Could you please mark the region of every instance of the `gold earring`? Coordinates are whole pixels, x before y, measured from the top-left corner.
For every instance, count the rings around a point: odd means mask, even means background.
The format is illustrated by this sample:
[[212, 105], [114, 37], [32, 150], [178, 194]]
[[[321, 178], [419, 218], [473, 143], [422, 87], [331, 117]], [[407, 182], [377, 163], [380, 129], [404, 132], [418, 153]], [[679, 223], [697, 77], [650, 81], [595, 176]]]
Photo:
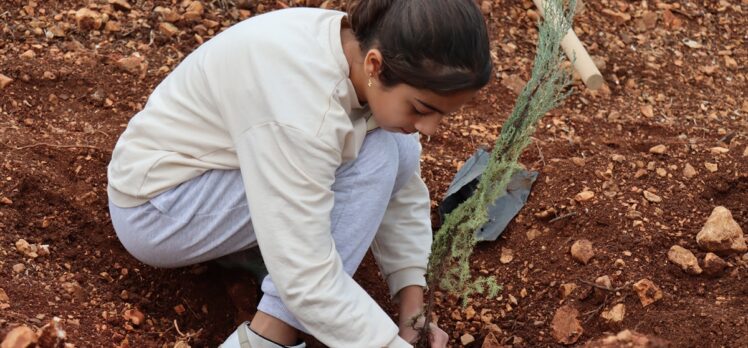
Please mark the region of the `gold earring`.
[[372, 87], [372, 81], [370, 77], [368, 80], [368, 87]]

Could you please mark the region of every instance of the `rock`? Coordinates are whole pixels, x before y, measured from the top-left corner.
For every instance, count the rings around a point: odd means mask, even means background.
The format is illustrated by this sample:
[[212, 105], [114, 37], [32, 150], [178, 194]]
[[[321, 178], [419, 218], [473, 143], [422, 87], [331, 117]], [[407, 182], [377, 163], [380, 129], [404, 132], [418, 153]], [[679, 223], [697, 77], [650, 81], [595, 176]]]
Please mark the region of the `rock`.
[[655, 28], [657, 23], [658, 17], [656, 12], [647, 11], [643, 14], [641, 19], [644, 25], [646, 30], [651, 30]]
[[484, 0], [484, 1], [481, 2], [481, 9], [482, 13], [486, 16], [488, 16], [491, 14], [493, 6], [492, 2]]
[[180, 21], [181, 17], [177, 12], [172, 10], [173, 9], [162, 7], [163, 6], [158, 6], [153, 9], [153, 13], [154, 12], [160, 15], [163, 20], [169, 22], [175, 22]]
[[576, 201], [581, 202], [587, 201], [593, 198], [594, 198], [595, 194], [593, 191], [585, 190], [576, 195], [574, 198]]
[[526, 233], [526, 234], [528, 241], [531, 241], [542, 235], [542, 232], [539, 230], [534, 228], [530, 228]]
[[128, 321], [132, 322], [133, 324], [137, 326], [141, 325], [145, 321], [145, 317], [143, 313], [136, 309], [132, 308], [132, 309], [125, 310], [123, 314], [123, 318]]
[[683, 23], [682, 20], [675, 15], [669, 10], [665, 10], [663, 13], [663, 21], [666, 27], [672, 29], [676, 30], [681, 28]]
[[48, 245], [31, 244], [27, 242], [27, 241], [23, 239], [19, 239], [15, 244], [16, 250], [24, 255], [24, 256], [32, 258], [36, 258], [40, 256], [49, 255], [49, 250]]
[[502, 247], [501, 250], [500, 261], [502, 264], [506, 264], [510, 263], [513, 259], [513, 250], [508, 248]]
[[120, 69], [133, 75], [139, 76], [141, 78], [145, 77], [145, 72], [146, 74], [148, 64], [142, 56], [133, 55], [132, 56], [120, 59], [117, 61], [117, 65]]
[[0, 74], [0, 90], [4, 89], [7, 86], [14, 81], [13, 79], [3, 74]]
[[703, 262], [704, 266], [704, 273], [711, 276], [715, 276], [719, 275], [723, 272], [727, 265], [727, 263], [721, 258], [715, 254], [710, 252], [706, 254]]
[[551, 326], [553, 338], [560, 344], [570, 345], [576, 343], [583, 333], [583, 329], [579, 320], [579, 311], [570, 305], [564, 305], [557, 310], [552, 320]]
[[641, 303], [643, 307], [649, 306], [649, 305], [658, 301], [663, 298], [663, 293], [659, 287], [649, 279], [642, 279], [634, 284], [633, 283], [633, 288], [639, 297]]
[[26, 267], [23, 263], [19, 263], [12, 266], [12, 270], [16, 273], [21, 273], [25, 271]]
[[667, 148], [665, 145], [659, 144], [661, 145], [657, 145], [649, 149], [649, 152], [655, 154], [663, 154], [667, 152]]
[[79, 29], [85, 31], [96, 30], [100, 29], [103, 23], [102, 17], [100, 13], [84, 7], [75, 12], [75, 18], [77, 25]]
[[714, 208], [711, 214], [696, 238], [698, 244], [703, 250], [720, 253], [744, 252], [748, 250], [742, 229], [733, 218], [731, 212], [723, 206], [719, 206]]
[[23, 53], [19, 55], [19, 58], [25, 60], [29, 60], [35, 58], [36, 54], [32, 49], [28, 49], [30, 50], [27, 50]]
[[37, 337], [33, 330], [26, 326], [19, 326], [10, 331], [0, 345], [1, 348], [29, 348], [36, 347]]
[[670, 343], [662, 339], [654, 337], [649, 337], [639, 333], [628, 330], [624, 330], [615, 335], [610, 336], [592, 341], [587, 342], [582, 348], [665, 348], [670, 347]]
[[61, 319], [55, 316], [50, 322], [40, 329], [38, 340], [38, 347], [43, 348], [61, 348], [65, 347], [66, 333], [63, 328], [61, 324]]
[[10, 300], [7, 294], [4, 289], [0, 288], [0, 302], [6, 303], [10, 302]]
[[481, 348], [501, 348], [503, 347], [496, 336], [493, 332], [489, 332], [487, 336], [485, 338], [482, 345], [481, 344]]
[[648, 104], [641, 106], [640, 109], [641, 112], [645, 117], [650, 118], [654, 117], [654, 115], [653, 106]]
[[180, 32], [178, 28], [173, 24], [168, 22], [161, 22], [158, 27], [160, 32], [166, 36], [171, 37], [176, 35]]
[[122, 11], [127, 11], [131, 10], [131, 5], [126, 1], [128, 0], [108, 0], [108, 3], [111, 4], [114, 9]]
[[694, 167], [687, 163], [685, 164], [683, 171], [683, 176], [687, 178], [688, 179], [690, 179], [697, 175], [697, 173]]
[[109, 32], [120, 32], [122, 28], [120, 23], [116, 21], [112, 20], [111, 20], [106, 23], [104, 27], [104, 31]]
[[643, 191], [643, 195], [647, 201], [651, 202], [656, 203], [662, 202], [662, 198], [659, 196], [649, 191], [645, 190]]
[[3, 198], [0, 198], [0, 204], [5, 205], [12, 205], [13, 203], [13, 201], [9, 198], [5, 197], [1, 197]]
[[64, 291], [71, 295], [75, 298], [81, 300], [85, 298], [85, 291], [76, 280], [71, 282], [63, 282], [61, 285]]
[[714, 163], [705, 162], [704, 165], [707, 170], [711, 172], [717, 172], [718, 170], [718, 165]]
[[715, 155], [717, 155], [729, 153], [730, 150], [728, 148], [720, 147], [712, 147], [710, 150], [711, 153]]
[[748, 157], [748, 147], [747, 145], [743, 153], [743, 157]]
[[668, 260], [673, 263], [677, 265], [684, 271], [690, 274], [697, 275], [702, 273], [702, 270], [698, 263], [697, 259], [691, 251], [682, 247], [678, 245], [673, 245], [668, 252]]
[[474, 342], [475, 340], [475, 339], [471, 334], [467, 333], [466, 333], [460, 337], [461, 344], [464, 346], [466, 346]]
[[625, 316], [625, 306], [622, 302], [613, 306], [610, 310], [601, 312], [601, 317], [606, 320], [613, 323], [618, 323], [622, 322]]
[[574, 283], [565, 283], [560, 285], [559, 290], [559, 298], [564, 299], [572, 294], [572, 293], [577, 287], [578, 286]]
[[519, 95], [527, 82], [522, 79], [518, 74], [512, 74], [514, 75], [509, 75], [502, 78], [501, 82], [504, 86], [512, 91], [517, 95]]
[[581, 263], [586, 265], [590, 259], [594, 257], [594, 251], [592, 242], [586, 239], [581, 239], [574, 242], [570, 249], [570, 252], [573, 259]]
[[205, 12], [203, 4], [199, 1], [192, 1], [185, 11], [184, 15], [183, 15], [182, 19], [187, 21], [191, 21], [200, 19]]

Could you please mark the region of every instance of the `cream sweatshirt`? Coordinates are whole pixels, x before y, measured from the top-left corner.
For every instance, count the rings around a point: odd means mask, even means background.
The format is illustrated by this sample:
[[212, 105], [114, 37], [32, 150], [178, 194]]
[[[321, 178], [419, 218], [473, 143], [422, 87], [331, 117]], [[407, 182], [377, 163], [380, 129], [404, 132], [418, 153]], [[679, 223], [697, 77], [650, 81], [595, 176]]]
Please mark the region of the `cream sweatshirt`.
[[[398, 327], [372, 298], [344, 271], [330, 233], [330, 214], [334, 201], [331, 189], [336, 169], [343, 163], [356, 158], [367, 131], [366, 118], [368, 111], [360, 105], [348, 75], [349, 67], [342, 48], [340, 26], [345, 13], [318, 9], [288, 9], [257, 16], [237, 24], [205, 43], [188, 56], [155, 88], [143, 110], [133, 117], [115, 147], [108, 170], [108, 194], [113, 203], [122, 207], [136, 206], [181, 183], [212, 169], [241, 169], [255, 232], [268, 269], [284, 303], [303, 325], [320, 341], [332, 347], [410, 347], [398, 334]], [[429, 214], [430, 202], [427, 188], [417, 173], [391, 200], [371, 248], [393, 295], [407, 285], [426, 285], [424, 276], [432, 238]]]

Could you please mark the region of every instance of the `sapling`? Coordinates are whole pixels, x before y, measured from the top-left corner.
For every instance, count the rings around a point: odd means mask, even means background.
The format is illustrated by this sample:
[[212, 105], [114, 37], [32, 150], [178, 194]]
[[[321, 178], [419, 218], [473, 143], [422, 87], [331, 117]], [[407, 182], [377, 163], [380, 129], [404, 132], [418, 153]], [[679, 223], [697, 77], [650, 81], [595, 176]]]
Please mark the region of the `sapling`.
[[504, 192], [511, 177], [520, 167], [517, 160], [525, 147], [530, 144], [537, 122], [549, 111], [557, 106], [570, 95], [571, 73], [567, 68], [562, 67], [565, 57], [560, 48], [560, 42], [571, 26], [576, 0], [570, 0], [565, 6], [563, 0], [545, 0], [543, 7], [545, 16], [539, 23], [539, 37], [536, 54], [530, 79], [517, 98], [513, 111], [504, 124], [493, 149], [487, 166], [480, 179], [474, 194], [448, 214], [434, 238], [426, 276], [429, 289], [423, 314], [425, 320], [417, 347], [427, 347], [431, 314], [433, 310], [435, 293], [437, 289], [463, 298], [463, 306], [470, 296], [477, 292], [493, 299], [502, 289], [494, 277], [472, 277], [469, 266], [469, 259], [476, 243], [475, 232], [488, 221], [488, 207]]

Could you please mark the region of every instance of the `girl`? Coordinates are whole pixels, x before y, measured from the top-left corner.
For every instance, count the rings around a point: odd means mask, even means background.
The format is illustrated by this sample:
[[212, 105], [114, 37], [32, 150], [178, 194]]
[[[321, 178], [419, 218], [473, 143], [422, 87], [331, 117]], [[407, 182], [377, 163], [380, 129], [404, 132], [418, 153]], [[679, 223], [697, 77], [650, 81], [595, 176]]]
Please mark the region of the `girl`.
[[[190, 54], [152, 93], [145, 108], [134, 117], [118, 141], [108, 169], [110, 213], [116, 233], [127, 250], [140, 261], [156, 267], [179, 267], [259, 248], [269, 274], [262, 282], [263, 296], [251, 325], [243, 324], [221, 345], [225, 347], [305, 347], [296, 337], [300, 329], [332, 347], [410, 347], [418, 335], [410, 323], [422, 308], [426, 266], [431, 244], [430, 198], [419, 173], [420, 145], [412, 133], [434, 134], [440, 121], [473, 97], [488, 81], [492, 70], [485, 22], [474, 0], [362, 0], [351, 3], [348, 13], [310, 8], [281, 10], [251, 18], [217, 35]], [[370, 246], [393, 297], [400, 305], [398, 326], [351, 277]], [[430, 340], [432, 347], [444, 347], [449, 337], [435, 326]]]

